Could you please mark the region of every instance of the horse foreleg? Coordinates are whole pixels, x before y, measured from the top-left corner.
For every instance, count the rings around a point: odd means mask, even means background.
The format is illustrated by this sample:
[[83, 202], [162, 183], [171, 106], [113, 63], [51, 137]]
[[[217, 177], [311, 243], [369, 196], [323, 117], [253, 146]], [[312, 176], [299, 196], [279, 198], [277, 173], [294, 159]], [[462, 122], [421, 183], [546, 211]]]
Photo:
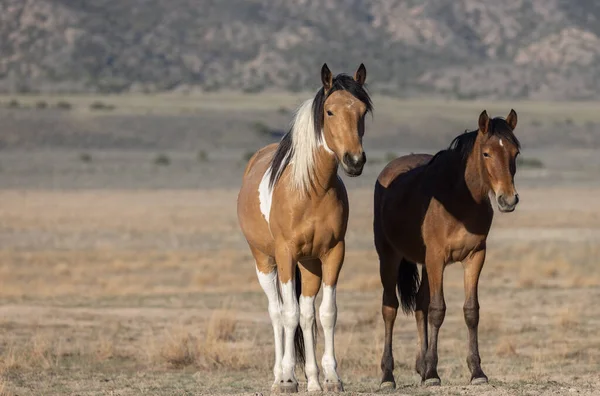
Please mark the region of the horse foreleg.
[[428, 333], [427, 329], [428, 319], [428, 312], [430, 300], [428, 279], [426, 267], [423, 265], [421, 281], [416, 299], [415, 316], [418, 334], [419, 344], [419, 350], [417, 354], [415, 369], [420, 376], [424, 382], [426, 369], [425, 359], [428, 348]]
[[302, 282], [302, 292], [299, 300], [300, 312], [300, 325], [302, 329], [304, 339], [305, 355], [305, 366], [304, 370], [307, 380], [307, 392], [321, 391], [322, 389], [319, 383], [319, 369], [317, 365], [315, 349], [316, 332], [315, 309], [315, 299], [320, 289], [322, 276], [321, 261], [316, 259], [302, 261], [300, 267]]
[[481, 361], [478, 348], [478, 333], [479, 313], [478, 290], [478, 281], [485, 259], [486, 250], [484, 249], [474, 253], [467, 259], [463, 262], [464, 272], [465, 301], [463, 309], [465, 321], [468, 329], [469, 337], [469, 353], [467, 357], [467, 363], [471, 373], [471, 384], [475, 385], [487, 383], [488, 379], [481, 368]]
[[343, 391], [343, 386], [337, 372], [337, 363], [335, 355], [334, 340], [335, 327], [337, 316], [336, 293], [336, 287], [339, 274], [343, 263], [345, 252], [345, 247], [344, 242], [340, 242], [322, 259], [323, 279], [323, 297], [319, 312], [324, 334], [325, 344], [324, 354], [322, 360], [322, 366], [324, 371], [325, 381], [325, 391], [330, 392], [338, 392]]
[[439, 258], [433, 257], [426, 257], [426, 270], [428, 275], [428, 279], [430, 298], [428, 313], [429, 335], [428, 347], [425, 359], [425, 367], [424, 384], [429, 386], [434, 385], [440, 385], [441, 381], [437, 372], [438, 356], [437, 347], [439, 330], [444, 321], [446, 308], [443, 291], [443, 283], [444, 261]]
[[394, 324], [396, 319], [399, 302], [396, 291], [397, 287], [400, 258], [390, 250], [377, 247], [380, 264], [380, 276], [383, 287], [382, 306], [382, 314], [385, 329], [384, 346], [381, 362], [382, 377], [380, 387], [382, 389], [394, 389], [396, 385], [393, 373], [394, 367], [393, 349], [392, 346]]
[[277, 271], [273, 259], [263, 254], [255, 249], [251, 248], [256, 261], [256, 271], [259, 282], [268, 299], [268, 310], [273, 329], [275, 349], [275, 361], [273, 369], [274, 378], [274, 382], [272, 386], [272, 391], [277, 391], [281, 380], [282, 372], [283, 344], [283, 327], [281, 315], [281, 305], [278, 293], [278, 283]]
[[280, 292], [282, 303], [282, 320], [284, 331], [284, 350], [282, 362], [282, 375], [280, 380], [279, 387], [282, 392], [297, 392], [298, 386], [294, 371], [296, 362], [296, 354], [294, 341], [296, 330], [299, 325], [299, 320], [300, 314], [298, 301], [296, 297], [295, 284], [296, 280], [294, 276], [297, 263], [292, 257], [286, 246], [281, 246], [276, 251], [276, 260], [280, 285]]

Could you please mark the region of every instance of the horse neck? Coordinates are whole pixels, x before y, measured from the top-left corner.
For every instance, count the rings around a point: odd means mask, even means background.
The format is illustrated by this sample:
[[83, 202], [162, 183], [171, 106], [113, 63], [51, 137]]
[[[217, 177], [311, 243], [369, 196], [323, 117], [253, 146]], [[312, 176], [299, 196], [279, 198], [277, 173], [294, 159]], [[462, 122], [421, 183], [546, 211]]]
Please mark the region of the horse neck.
[[311, 192], [312, 195], [320, 196], [324, 195], [327, 191], [333, 187], [337, 177], [338, 162], [336, 156], [332, 153], [327, 151], [323, 146], [319, 146], [315, 154], [315, 161], [314, 180], [312, 181]]
[[464, 172], [464, 179], [467, 190], [474, 201], [479, 204], [489, 199], [488, 196], [490, 189], [483, 163], [483, 159], [479, 142], [480, 137], [478, 136], [472, 151], [467, 159]]

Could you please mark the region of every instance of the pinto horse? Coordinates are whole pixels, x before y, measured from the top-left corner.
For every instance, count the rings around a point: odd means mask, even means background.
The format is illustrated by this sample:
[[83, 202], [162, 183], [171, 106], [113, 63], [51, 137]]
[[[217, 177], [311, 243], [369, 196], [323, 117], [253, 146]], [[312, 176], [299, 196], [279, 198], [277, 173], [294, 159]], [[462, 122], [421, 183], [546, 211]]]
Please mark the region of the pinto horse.
[[307, 100], [297, 110], [289, 131], [280, 142], [260, 149], [249, 161], [244, 174], [237, 207], [239, 222], [255, 260], [259, 283], [268, 297], [268, 309], [273, 328], [275, 344], [274, 382], [271, 389], [277, 392], [297, 392], [298, 385], [294, 372], [297, 357], [305, 362], [308, 391], [320, 391], [319, 374], [315, 353], [316, 326], [314, 300], [323, 283], [323, 297], [319, 312], [324, 333], [325, 347], [322, 362], [326, 391], [342, 391], [343, 387], [337, 372], [337, 364], [334, 351], [334, 333], [337, 314], [336, 299], [336, 285], [345, 254], [345, 235], [349, 213], [347, 192], [337, 173], [339, 163], [349, 176], [360, 176], [366, 159], [362, 144], [365, 114], [372, 111], [371, 100], [363, 85], [366, 78], [366, 68], [361, 64], [353, 77], [343, 74], [334, 77], [325, 63], [321, 71], [322, 87], [313, 99]]
[[[500, 212], [513, 212], [519, 200], [514, 184], [516, 160], [521, 145], [514, 134], [518, 115], [512, 110], [506, 119], [499, 118], [489, 119], [486, 110], [480, 114], [478, 130], [465, 133], [455, 138], [448, 149], [434, 155], [414, 154], [398, 158], [390, 162], [379, 175], [374, 194], [374, 237], [380, 264], [380, 274], [383, 287], [382, 314], [385, 325], [385, 344], [381, 363], [382, 375], [381, 388], [396, 388], [393, 373], [392, 333], [399, 305], [396, 287], [405, 313], [415, 312], [420, 347], [416, 359], [416, 369], [425, 385], [441, 385], [437, 370], [438, 355], [437, 351], [438, 333], [444, 319], [446, 308], [443, 291], [443, 275], [446, 264], [459, 261], [463, 263], [465, 292], [464, 317], [468, 330], [469, 348], [467, 363], [471, 373], [471, 384], [487, 383], [487, 378], [481, 368], [481, 361], [478, 349], [478, 325], [479, 319], [478, 282], [486, 254], [486, 240], [492, 223], [493, 211], [491, 201], [494, 196]], [[421, 282], [416, 262], [423, 265]]]

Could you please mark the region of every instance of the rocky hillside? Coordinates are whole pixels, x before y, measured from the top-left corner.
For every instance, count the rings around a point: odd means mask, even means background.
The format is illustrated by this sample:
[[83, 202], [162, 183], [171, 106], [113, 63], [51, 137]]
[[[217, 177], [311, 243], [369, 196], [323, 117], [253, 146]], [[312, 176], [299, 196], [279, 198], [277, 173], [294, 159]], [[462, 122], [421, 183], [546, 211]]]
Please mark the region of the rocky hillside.
[[0, 91], [92, 91], [106, 92], [176, 90], [297, 90], [318, 87], [318, 70], [325, 60], [335, 71], [352, 71], [362, 61], [367, 65], [372, 91], [402, 96], [431, 95], [462, 99], [478, 98], [587, 99], [600, 97], [600, 3], [594, 0], [383, 0], [377, 1], [339, 0], [0, 0]]

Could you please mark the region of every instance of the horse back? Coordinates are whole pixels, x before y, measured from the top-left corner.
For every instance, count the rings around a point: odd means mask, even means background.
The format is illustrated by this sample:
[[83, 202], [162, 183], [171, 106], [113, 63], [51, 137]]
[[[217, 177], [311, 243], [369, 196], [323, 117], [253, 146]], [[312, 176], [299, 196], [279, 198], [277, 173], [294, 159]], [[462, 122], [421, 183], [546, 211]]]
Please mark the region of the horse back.
[[378, 178], [379, 184], [386, 188], [399, 176], [403, 174], [428, 163], [433, 156], [428, 154], [412, 154], [400, 157], [393, 160], [383, 169]]

